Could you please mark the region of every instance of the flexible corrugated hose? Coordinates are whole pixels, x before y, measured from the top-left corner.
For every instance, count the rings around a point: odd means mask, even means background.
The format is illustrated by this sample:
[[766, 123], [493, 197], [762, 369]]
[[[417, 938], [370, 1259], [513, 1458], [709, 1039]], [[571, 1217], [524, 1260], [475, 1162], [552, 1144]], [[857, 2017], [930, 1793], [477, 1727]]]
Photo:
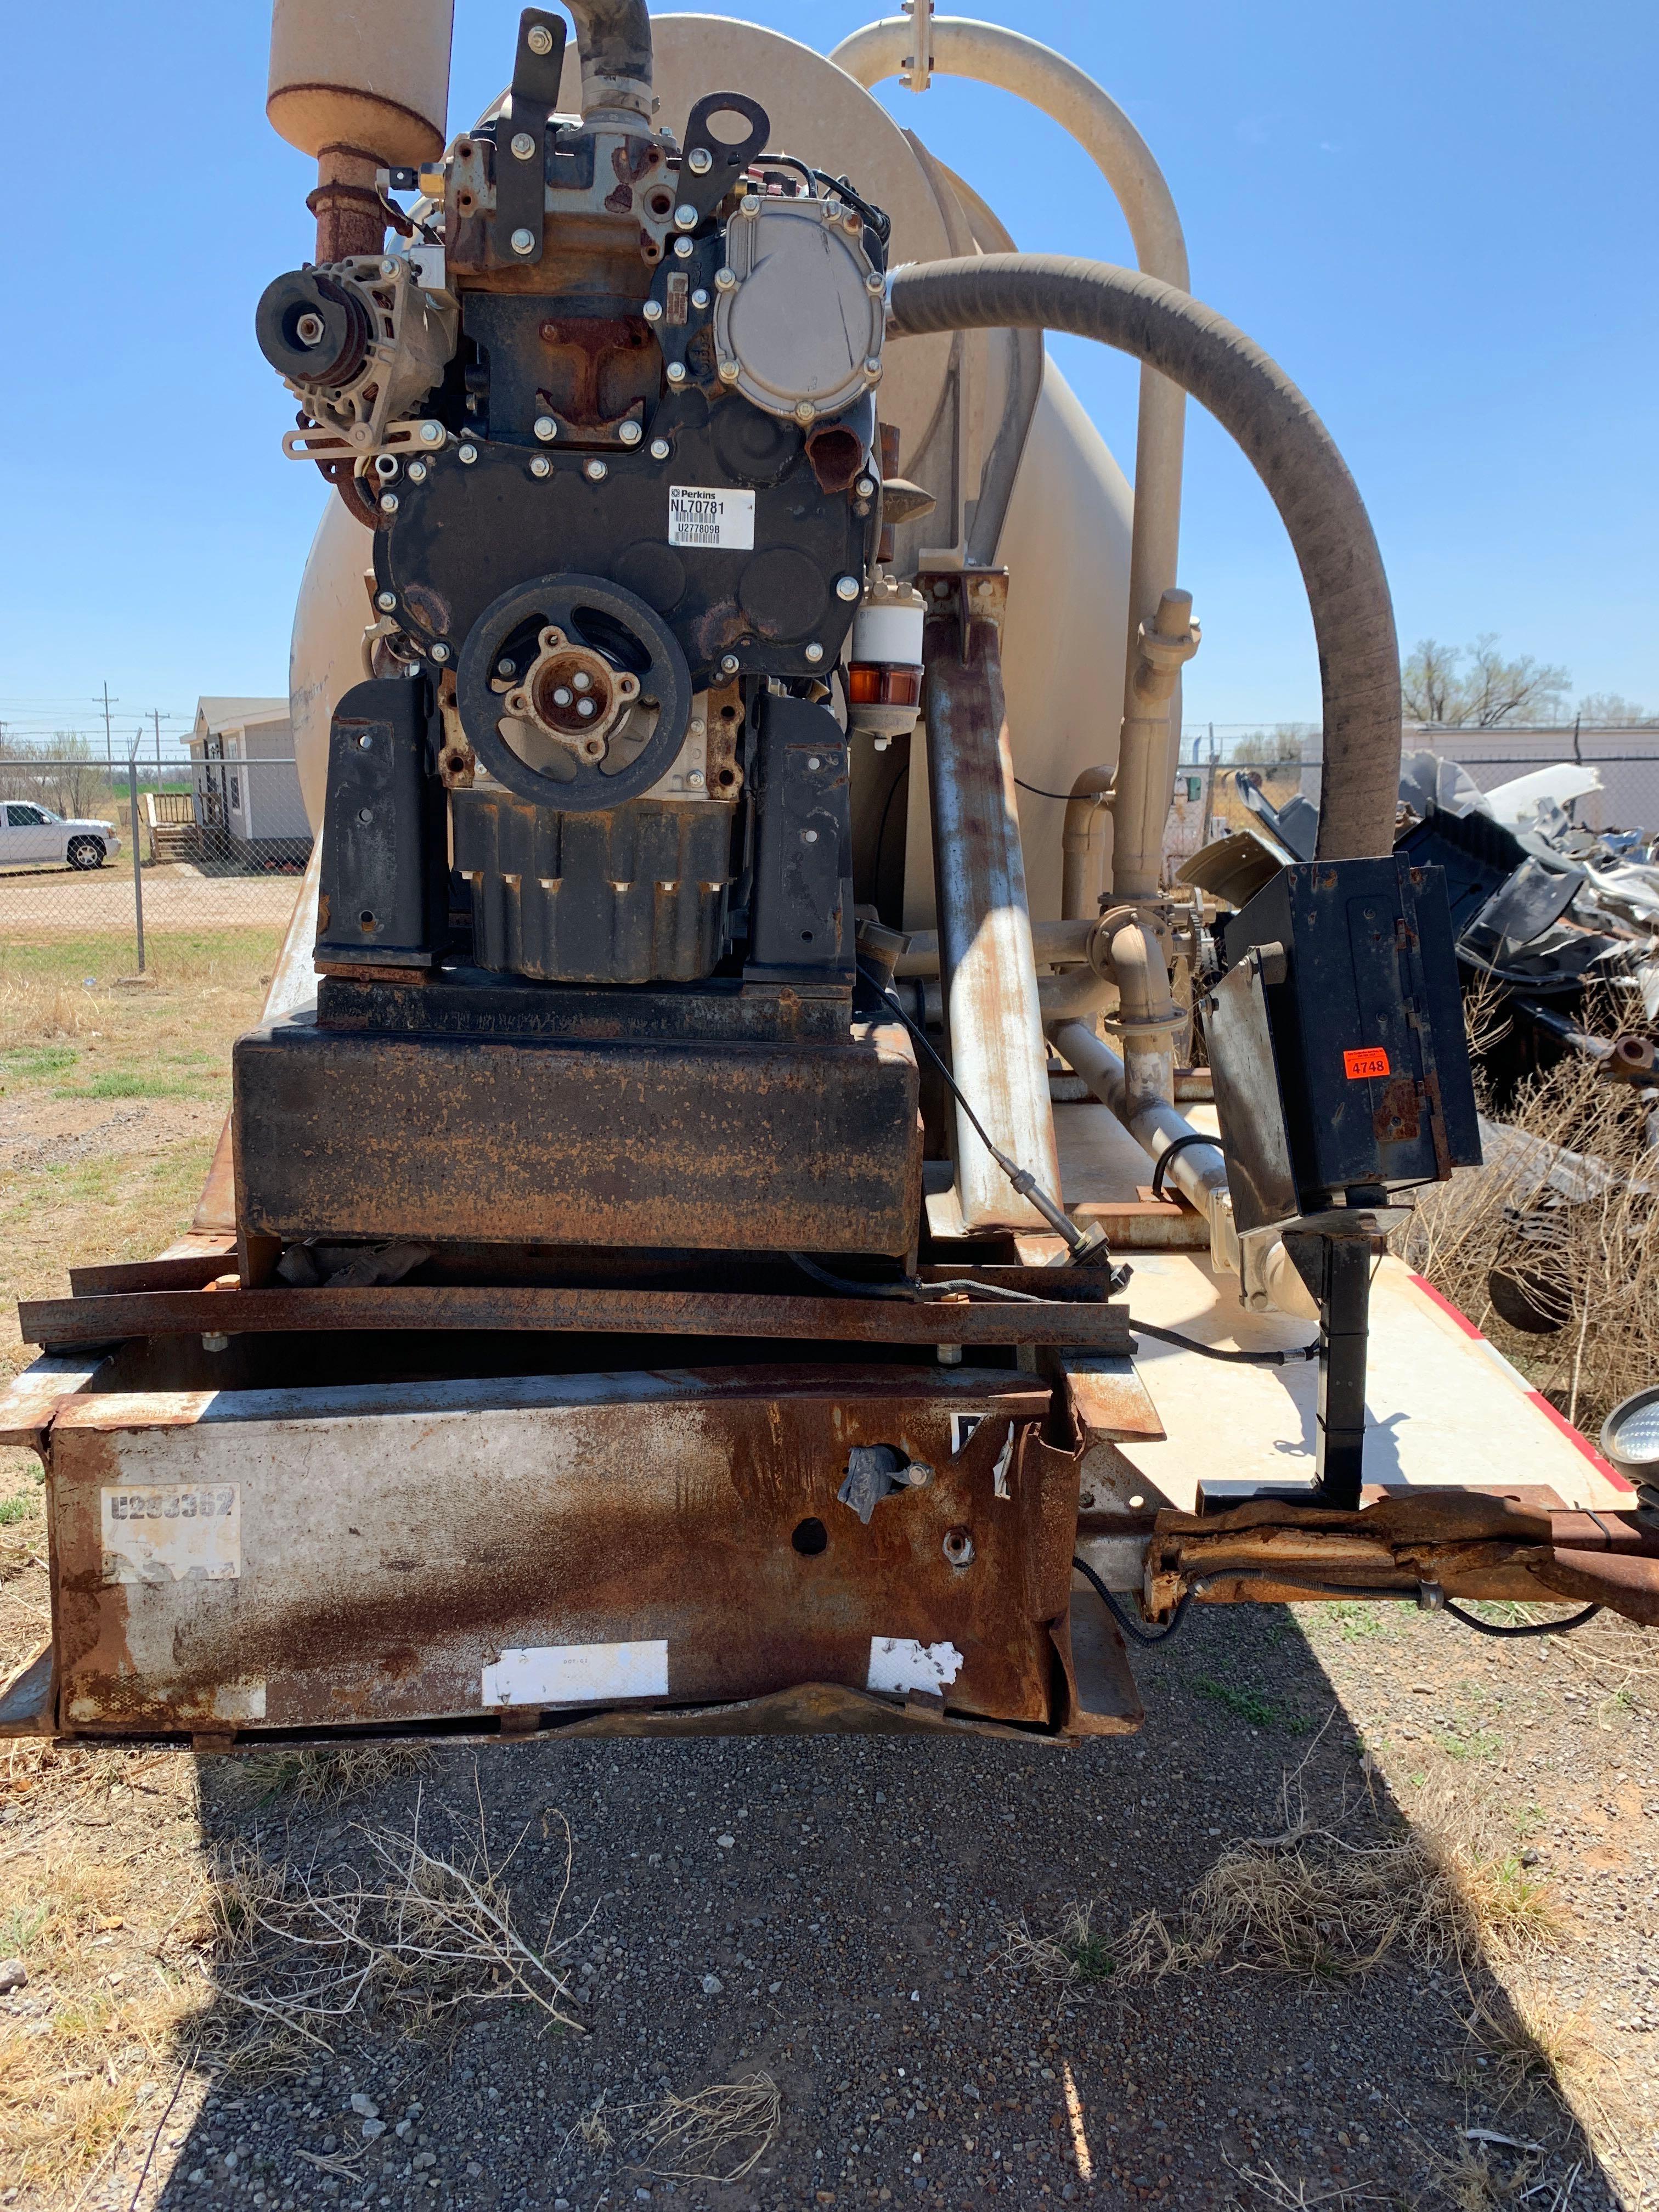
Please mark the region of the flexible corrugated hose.
[[1402, 738], [1399, 653], [1388, 582], [1369, 517], [1349, 470], [1317, 414], [1282, 369], [1243, 333], [1209, 307], [1170, 285], [1120, 267], [1068, 257], [1006, 254], [901, 266], [890, 281], [892, 337], [981, 328], [1039, 327], [1092, 337], [1151, 365], [1206, 407], [1243, 447], [1275, 501], [1299, 562], [1314, 620], [1324, 704], [1324, 763], [1316, 859], [1385, 855], [1392, 850]]

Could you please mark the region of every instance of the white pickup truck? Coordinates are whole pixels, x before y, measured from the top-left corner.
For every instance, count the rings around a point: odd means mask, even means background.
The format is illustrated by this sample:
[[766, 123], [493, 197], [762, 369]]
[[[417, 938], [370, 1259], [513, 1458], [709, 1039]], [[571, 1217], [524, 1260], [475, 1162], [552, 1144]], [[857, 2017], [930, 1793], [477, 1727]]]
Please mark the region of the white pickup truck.
[[121, 848], [113, 823], [94, 819], [64, 819], [35, 802], [11, 800], [0, 803], [0, 869], [23, 863], [54, 863], [82, 870], [98, 867]]

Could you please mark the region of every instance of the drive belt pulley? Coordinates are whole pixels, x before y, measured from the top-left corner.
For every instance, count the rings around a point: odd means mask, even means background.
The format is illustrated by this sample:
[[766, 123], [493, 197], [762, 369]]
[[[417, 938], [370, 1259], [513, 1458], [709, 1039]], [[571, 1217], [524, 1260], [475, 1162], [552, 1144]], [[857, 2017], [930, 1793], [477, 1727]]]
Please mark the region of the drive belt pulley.
[[637, 797], [661, 780], [682, 747], [690, 720], [693, 686], [684, 653], [665, 623], [644, 601], [617, 585], [591, 576], [567, 573], [538, 579], [502, 593], [478, 618], [465, 641], [457, 671], [457, 703], [465, 735], [488, 773], [518, 796], [568, 812], [603, 811]]

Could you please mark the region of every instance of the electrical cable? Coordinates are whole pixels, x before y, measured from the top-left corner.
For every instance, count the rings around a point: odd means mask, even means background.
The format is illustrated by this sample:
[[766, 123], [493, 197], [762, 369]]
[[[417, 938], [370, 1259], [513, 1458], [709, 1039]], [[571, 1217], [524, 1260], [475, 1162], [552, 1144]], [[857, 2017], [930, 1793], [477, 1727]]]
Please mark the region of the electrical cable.
[[1469, 1628], [1485, 1635], [1500, 1638], [1522, 1638], [1568, 1633], [1583, 1626], [1603, 1609], [1600, 1603], [1593, 1603], [1562, 1620], [1506, 1626], [1483, 1620], [1447, 1599], [1440, 1608]]
[[857, 970], [896, 1013], [915, 1042], [932, 1061], [990, 1155], [1018, 1194], [1023, 1195], [1065, 1240], [1074, 1261], [1097, 1253], [1104, 1257], [1104, 1237], [1097, 1233], [1086, 1237], [1066, 1216], [1058, 1200], [1044, 1190], [1030, 1170], [1023, 1168], [996, 1146], [946, 1063], [936, 1051], [922, 1030], [905, 1012], [895, 991], [861, 961]]
[[1090, 1301], [1049, 1297], [972, 1278], [939, 1279], [925, 1283], [916, 1278], [906, 1276], [896, 1283], [873, 1283], [856, 1280], [836, 1275], [801, 1253], [788, 1255], [793, 1263], [815, 1279], [842, 1292], [876, 1297], [901, 1297], [921, 1303], [933, 1301], [951, 1293], [975, 1294], [995, 1301], [1032, 1304], [1046, 1307], [1073, 1306]]
[[1048, 791], [1025, 781], [1017, 776], [1013, 779], [1018, 787], [1032, 794], [1063, 802], [1068, 800], [1073, 794]]
[[1181, 1629], [1195, 1591], [1190, 1587], [1178, 1602], [1169, 1623], [1160, 1631], [1150, 1632], [1121, 1604], [1092, 1567], [1075, 1555], [1072, 1565], [1085, 1577], [1115, 1621], [1131, 1639], [1144, 1647], [1155, 1646], [1171, 1640]]
[[1198, 1130], [1176, 1136], [1158, 1157], [1154, 1168], [1151, 1188], [1153, 1200], [1161, 1199], [1170, 1164], [1183, 1150], [1197, 1145], [1206, 1145], [1219, 1150], [1219, 1139]]
[[1233, 1351], [1211, 1346], [1179, 1333], [1132, 1318], [1129, 1324], [1131, 1334], [1142, 1334], [1223, 1363], [1250, 1365], [1284, 1366], [1316, 1358], [1319, 1348], [1317, 1341], [1308, 1346], [1269, 1352]]

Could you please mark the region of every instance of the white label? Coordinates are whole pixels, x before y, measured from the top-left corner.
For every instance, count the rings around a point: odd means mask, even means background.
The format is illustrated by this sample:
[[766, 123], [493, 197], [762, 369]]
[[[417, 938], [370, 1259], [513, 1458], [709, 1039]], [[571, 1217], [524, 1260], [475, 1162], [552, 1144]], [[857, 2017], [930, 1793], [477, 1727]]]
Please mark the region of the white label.
[[674, 546], [724, 550], [750, 550], [755, 545], [755, 491], [671, 485], [669, 491], [668, 543]]
[[622, 1698], [666, 1697], [668, 1685], [666, 1640], [504, 1650], [497, 1662], [483, 1668], [482, 1704], [487, 1707], [524, 1705], [549, 1707]]
[[190, 1579], [237, 1579], [240, 1576], [240, 1485], [109, 1486], [101, 1491], [103, 1579], [106, 1583], [148, 1583]]
[[866, 1687], [871, 1691], [904, 1693], [913, 1689], [936, 1693], [957, 1679], [963, 1663], [963, 1656], [949, 1641], [926, 1646], [913, 1639], [872, 1637]]

